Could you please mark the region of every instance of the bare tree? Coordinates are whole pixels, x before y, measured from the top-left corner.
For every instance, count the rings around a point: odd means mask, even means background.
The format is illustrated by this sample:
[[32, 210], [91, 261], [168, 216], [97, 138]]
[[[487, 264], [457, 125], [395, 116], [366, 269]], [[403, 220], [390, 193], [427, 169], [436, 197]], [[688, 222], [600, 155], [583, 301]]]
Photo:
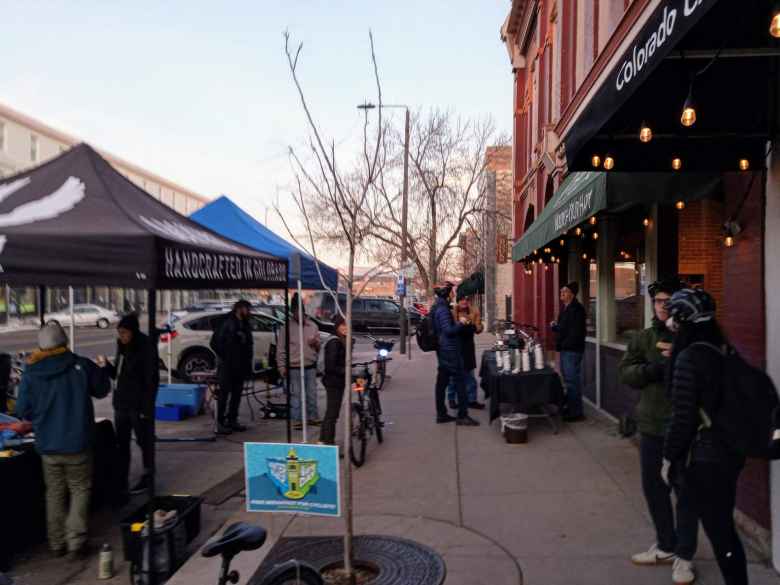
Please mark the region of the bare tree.
[[[413, 115], [410, 151], [410, 204], [407, 245], [410, 261], [417, 267], [421, 284], [430, 294], [434, 285], [443, 274], [442, 267], [452, 262], [451, 256], [458, 246], [459, 235], [469, 222], [483, 211], [484, 193], [482, 177], [486, 166], [486, 148], [495, 139], [495, 128], [491, 119], [477, 120], [464, 120], [447, 111], [434, 110], [425, 115], [418, 112]], [[398, 255], [402, 246], [401, 204], [398, 174], [403, 153], [403, 137], [393, 132], [391, 138], [383, 144], [382, 155], [386, 162], [383, 173], [376, 182], [366, 211], [375, 248]]]
[[[346, 276], [346, 320], [348, 328], [346, 343], [346, 367], [344, 401], [341, 410], [347, 447], [351, 436], [352, 308], [355, 266], [356, 258], [369, 254], [366, 244], [370, 235], [369, 220], [364, 211], [384, 160], [381, 153], [384, 136], [382, 121], [382, 94], [373, 36], [369, 30], [370, 51], [376, 90], [378, 122], [375, 130], [370, 130], [367, 112], [363, 126], [362, 154], [344, 167], [337, 159], [335, 140], [326, 141], [306, 99], [298, 73], [302, 44], [292, 49], [288, 31], [284, 35], [284, 49], [292, 79], [297, 90], [310, 132], [309, 146], [311, 162], [306, 164], [291, 147], [290, 155], [295, 171], [297, 188], [293, 194], [309, 235], [310, 243], [316, 257], [316, 242], [342, 246], [348, 255], [348, 266]], [[352, 550], [353, 525], [352, 471], [349, 458], [345, 458], [344, 502], [345, 506], [344, 569], [351, 580], [354, 576]]]

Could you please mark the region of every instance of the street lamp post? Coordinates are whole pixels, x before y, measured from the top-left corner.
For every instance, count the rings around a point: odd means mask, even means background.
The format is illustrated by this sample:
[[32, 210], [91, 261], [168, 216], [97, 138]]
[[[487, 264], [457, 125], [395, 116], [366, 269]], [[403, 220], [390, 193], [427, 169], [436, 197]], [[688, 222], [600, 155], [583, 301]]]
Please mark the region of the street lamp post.
[[[402, 239], [401, 248], [401, 270], [405, 272], [408, 259], [407, 247], [408, 233], [408, 171], [410, 136], [410, 111], [407, 105], [393, 105], [379, 104], [381, 108], [386, 109], [390, 108], [395, 109], [401, 108], [405, 110], [404, 155], [403, 180], [401, 232]], [[404, 273], [404, 287], [400, 296], [400, 306], [399, 326], [400, 334], [400, 352], [403, 356], [407, 351], [408, 323], [405, 304], [407, 281]], [[356, 106], [360, 109], [367, 111], [378, 107], [371, 102]]]

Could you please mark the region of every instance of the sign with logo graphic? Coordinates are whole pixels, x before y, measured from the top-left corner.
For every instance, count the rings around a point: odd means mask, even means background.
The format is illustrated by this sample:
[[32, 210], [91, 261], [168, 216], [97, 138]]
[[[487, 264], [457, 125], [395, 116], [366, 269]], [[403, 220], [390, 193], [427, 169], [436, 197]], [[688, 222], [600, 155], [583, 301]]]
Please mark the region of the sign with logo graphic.
[[406, 295], [406, 282], [405, 278], [403, 274], [399, 274], [396, 285], [396, 290], [395, 292], [397, 296], [402, 296]]
[[340, 478], [338, 446], [285, 443], [244, 443], [247, 512], [276, 512], [328, 516], [341, 516], [340, 490]]

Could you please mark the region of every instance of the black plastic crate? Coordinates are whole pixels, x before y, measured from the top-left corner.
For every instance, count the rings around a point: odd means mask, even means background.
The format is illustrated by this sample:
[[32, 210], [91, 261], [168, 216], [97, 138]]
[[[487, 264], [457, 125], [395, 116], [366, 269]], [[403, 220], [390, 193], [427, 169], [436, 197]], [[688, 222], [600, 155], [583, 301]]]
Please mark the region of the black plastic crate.
[[[201, 510], [202, 498], [194, 496], [180, 495], [160, 496], [154, 498], [154, 510], [176, 510], [178, 517], [175, 526], [184, 523], [187, 543], [191, 542], [199, 535], [201, 523]], [[134, 534], [131, 530], [132, 524], [146, 522], [149, 502], [147, 502], [124, 519], [120, 524], [122, 535], [124, 557], [127, 562], [140, 563], [142, 558], [142, 548], [143, 538], [140, 532]]]

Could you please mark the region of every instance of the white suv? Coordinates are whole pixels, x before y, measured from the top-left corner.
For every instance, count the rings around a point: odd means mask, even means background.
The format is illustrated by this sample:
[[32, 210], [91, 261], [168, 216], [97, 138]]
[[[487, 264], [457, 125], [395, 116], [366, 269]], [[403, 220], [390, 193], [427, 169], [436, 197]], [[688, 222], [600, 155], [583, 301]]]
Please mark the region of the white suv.
[[[161, 369], [168, 369], [170, 352], [176, 376], [186, 381], [190, 381], [190, 374], [197, 371], [210, 370], [216, 368], [216, 356], [210, 347], [210, 341], [213, 333], [228, 316], [229, 312], [214, 311], [191, 313], [174, 322], [171, 333], [162, 333], [158, 346]], [[254, 341], [254, 367], [255, 371], [268, 367], [275, 356], [277, 333], [278, 328], [284, 324], [265, 314], [251, 314], [250, 320]]]
[[[73, 315], [76, 327], [97, 327], [101, 329], [106, 329], [112, 325], [117, 324], [120, 320], [119, 315], [115, 312], [93, 304], [76, 304], [73, 308]], [[71, 318], [70, 309], [58, 312], [45, 314], [45, 323], [57, 322], [64, 327], [71, 326]]]

